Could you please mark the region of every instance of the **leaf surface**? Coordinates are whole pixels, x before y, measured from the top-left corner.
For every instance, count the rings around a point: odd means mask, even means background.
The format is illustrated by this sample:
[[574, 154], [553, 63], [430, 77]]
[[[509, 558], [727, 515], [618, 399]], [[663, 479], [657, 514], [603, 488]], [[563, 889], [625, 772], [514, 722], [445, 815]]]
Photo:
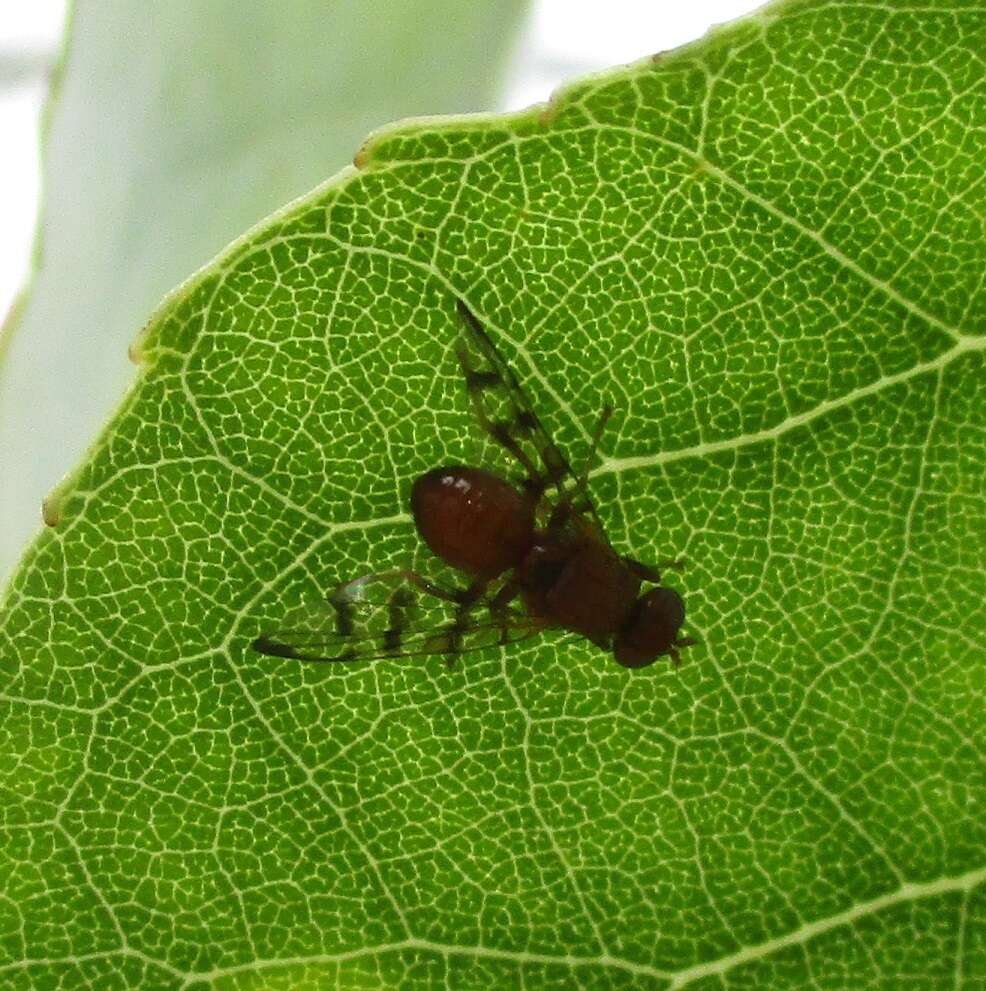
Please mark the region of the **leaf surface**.
[[[269, 988], [332, 987], [830, 988], [979, 986], [986, 968], [986, 728], [983, 717], [986, 541], [986, 390], [983, 369], [983, 8], [976, 4], [783, 3], [719, 31], [694, 46], [573, 86], [548, 107], [508, 117], [406, 123], [371, 140], [350, 170], [250, 233], [163, 305], [140, 340], [141, 379], [86, 461], [50, 505], [58, 524], [36, 543], [11, 585], [3, 612], [3, 974], [15, 987]], [[481, 315], [555, 436], [577, 463], [604, 402], [618, 408], [592, 477], [594, 497], [616, 547], [646, 560], [682, 554], [690, 630], [702, 640], [677, 672], [660, 666], [629, 674], [588, 644], [555, 637], [482, 653], [448, 672], [440, 660], [315, 669], [249, 652], [253, 636], [340, 579], [408, 564], [418, 545], [405, 507], [410, 482], [429, 467], [469, 456], [472, 424], [453, 357], [456, 294]]]

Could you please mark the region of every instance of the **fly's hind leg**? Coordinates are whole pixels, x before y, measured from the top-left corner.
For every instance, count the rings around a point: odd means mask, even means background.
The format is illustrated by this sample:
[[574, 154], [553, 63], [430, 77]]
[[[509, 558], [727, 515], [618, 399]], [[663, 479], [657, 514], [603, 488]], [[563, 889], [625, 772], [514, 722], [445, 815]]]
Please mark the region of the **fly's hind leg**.
[[509, 578], [489, 602], [488, 606], [491, 619], [500, 632], [499, 644], [503, 645], [509, 642], [507, 636], [509, 628], [507, 613], [507, 607], [521, 592], [520, 582], [515, 578]]
[[[382, 632], [382, 646], [386, 653], [397, 654], [401, 651], [409, 614], [414, 610], [416, 603], [413, 588], [428, 595], [455, 604], [456, 608], [452, 621], [441, 633], [442, 640], [436, 652], [448, 654], [446, 665], [451, 668], [461, 648], [463, 634], [468, 626], [469, 614], [483, 597], [487, 586], [487, 581], [477, 579], [464, 588], [451, 588], [437, 584], [415, 571], [406, 569], [370, 574], [340, 585], [328, 597], [328, 601], [335, 611], [336, 633], [342, 636], [352, 636], [356, 622], [356, 610], [364, 602], [386, 607], [388, 612], [387, 628]], [[367, 588], [376, 582], [391, 588], [385, 602], [373, 603], [363, 597]]]
[[556, 530], [565, 527], [572, 516], [590, 515], [596, 519], [595, 509], [588, 495], [588, 476], [596, 456], [604, 429], [614, 411], [614, 407], [608, 403], [602, 411], [593, 432], [590, 448], [586, 456], [582, 469], [576, 477], [574, 486], [564, 494], [554, 507], [548, 522], [548, 530]]
[[328, 598], [329, 603], [334, 605], [338, 602], [355, 604], [361, 601], [361, 597], [365, 589], [374, 583], [396, 585], [395, 592], [403, 589], [409, 593], [407, 586], [415, 587], [428, 595], [457, 604], [472, 603], [481, 598], [486, 586], [486, 582], [477, 580], [464, 588], [446, 587], [432, 581], [414, 570], [406, 569], [369, 574], [339, 585]]
[[445, 630], [447, 649], [443, 652], [447, 654], [446, 667], [450, 670], [454, 667], [457, 656], [462, 650], [462, 638], [468, 627], [470, 614], [475, 607], [478, 601], [482, 599], [488, 584], [487, 580], [475, 579], [467, 588], [456, 591], [454, 601], [457, 605], [453, 620]]

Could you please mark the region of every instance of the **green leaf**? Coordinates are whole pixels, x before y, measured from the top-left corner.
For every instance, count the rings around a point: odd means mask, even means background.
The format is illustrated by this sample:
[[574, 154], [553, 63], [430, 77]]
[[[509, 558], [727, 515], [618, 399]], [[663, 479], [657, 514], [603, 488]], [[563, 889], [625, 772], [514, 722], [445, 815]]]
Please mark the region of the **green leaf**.
[[[980, 987], [986, 971], [986, 731], [983, 715], [986, 579], [986, 378], [983, 371], [983, 10], [979, 4], [784, 2], [680, 51], [572, 86], [548, 108], [506, 117], [408, 123], [376, 137], [351, 170], [248, 234], [160, 308], [136, 348], [144, 367], [123, 408], [51, 505], [58, 525], [36, 543], [11, 585], [3, 615], [3, 971], [12, 987], [271, 988], [754, 988]], [[456, 294], [482, 315], [555, 435], [578, 461], [603, 402], [617, 405], [592, 486], [615, 545], [645, 560], [683, 554], [690, 630], [702, 640], [680, 667], [627, 672], [590, 645], [557, 637], [470, 656], [450, 672], [437, 660], [318, 669], [251, 653], [250, 639], [336, 580], [409, 562], [418, 544], [405, 509], [410, 482], [428, 467], [468, 455], [471, 418], [451, 352]]]
[[8, 472], [0, 489], [0, 579], [6, 579], [27, 542], [41, 526], [40, 501], [79, 458], [119, 402], [133, 374], [126, 347], [163, 295], [258, 219], [349, 163], [367, 132], [398, 117], [427, 113], [456, 113], [492, 109], [502, 66], [527, 0], [494, 0], [470, 5], [450, 0], [292, 0], [291, 4], [182, 0], [150, 5], [124, 0], [102, 0], [77, 12], [46, 138], [46, 193], [37, 271], [21, 317], [14, 316], [0, 340], [0, 461]]

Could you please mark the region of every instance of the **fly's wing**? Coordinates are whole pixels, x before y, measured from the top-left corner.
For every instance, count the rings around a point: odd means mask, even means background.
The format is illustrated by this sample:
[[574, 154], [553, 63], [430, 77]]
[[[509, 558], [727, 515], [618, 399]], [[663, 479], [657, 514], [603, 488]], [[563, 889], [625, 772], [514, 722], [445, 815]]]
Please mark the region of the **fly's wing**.
[[585, 531], [608, 543], [605, 532], [588, 493], [585, 473], [576, 476], [565, 456], [553, 441], [534, 411], [516, 376], [478, 320], [461, 299], [456, 300], [464, 328], [458, 343], [457, 352], [468, 393], [481, 427], [518, 462], [524, 473], [523, 487], [536, 498], [542, 523], [572, 527]]
[[460, 654], [514, 642], [536, 635], [546, 627], [545, 622], [500, 602], [486, 592], [466, 602], [461, 593], [444, 591], [411, 572], [390, 572], [368, 575], [341, 586], [325, 600], [304, 612], [295, 624], [263, 635], [252, 642], [252, 648], [262, 654], [311, 662], [341, 662], [435, 655], [445, 655], [450, 661]]

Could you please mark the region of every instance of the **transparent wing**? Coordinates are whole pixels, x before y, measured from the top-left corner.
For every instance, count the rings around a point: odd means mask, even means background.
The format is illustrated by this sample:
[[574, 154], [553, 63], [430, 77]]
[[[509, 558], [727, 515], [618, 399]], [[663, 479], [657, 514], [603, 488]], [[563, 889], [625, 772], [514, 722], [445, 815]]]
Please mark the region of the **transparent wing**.
[[[519, 381], [475, 316], [461, 299], [456, 301], [464, 329], [459, 339], [457, 351], [467, 390], [481, 427], [518, 462], [524, 474], [523, 486], [537, 500], [539, 515], [544, 525], [569, 526], [591, 531], [594, 536], [608, 543], [605, 532], [588, 492], [587, 481], [588, 462], [585, 470], [576, 475], [566, 457], [553, 441], [536, 414]], [[596, 431], [591, 458], [603, 426], [612, 411], [607, 407]]]
[[513, 590], [504, 583], [494, 592], [476, 585], [462, 590], [442, 588], [410, 570], [371, 574], [339, 586], [327, 599], [302, 612], [295, 623], [259, 636], [251, 647], [262, 654], [311, 662], [341, 662], [436, 655], [446, 656], [450, 663], [460, 654], [530, 638], [545, 629], [547, 624], [511, 605]]

